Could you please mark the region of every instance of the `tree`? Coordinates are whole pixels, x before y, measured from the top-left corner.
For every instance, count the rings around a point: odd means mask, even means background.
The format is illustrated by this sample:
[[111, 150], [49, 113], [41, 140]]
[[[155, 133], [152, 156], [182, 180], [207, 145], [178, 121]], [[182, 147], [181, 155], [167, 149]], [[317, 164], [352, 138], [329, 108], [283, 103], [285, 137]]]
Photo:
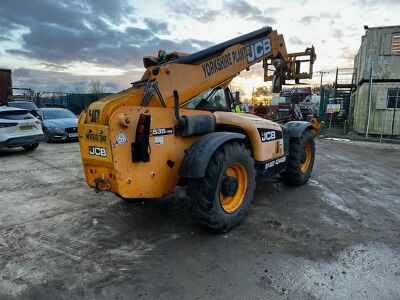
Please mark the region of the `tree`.
[[[318, 95], [320, 94], [320, 86], [316, 86], [312, 88], [312, 93]], [[333, 89], [333, 85], [331, 84], [324, 84], [323, 87], [326, 91], [331, 91], [329, 90]]]
[[96, 80], [92, 79], [90, 85], [90, 92], [93, 94], [100, 94], [104, 93], [104, 86], [100, 81], [99, 79]]
[[258, 104], [256, 103], [262, 102], [263, 104], [268, 106], [271, 105], [272, 97], [273, 94], [271, 88], [267, 86], [262, 86], [260, 87], [259, 87], [254, 91], [252, 99], [253, 104]]

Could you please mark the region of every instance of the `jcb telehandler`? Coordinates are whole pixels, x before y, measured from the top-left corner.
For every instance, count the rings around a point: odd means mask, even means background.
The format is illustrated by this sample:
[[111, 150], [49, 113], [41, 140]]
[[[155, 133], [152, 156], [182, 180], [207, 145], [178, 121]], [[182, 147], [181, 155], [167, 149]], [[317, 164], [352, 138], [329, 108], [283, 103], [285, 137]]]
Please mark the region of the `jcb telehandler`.
[[[282, 125], [248, 114], [239, 114], [231, 111], [232, 96], [228, 87], [232, 79], [255, 63], [264, 61], [265, 78], [272, 80], [273, 90], [279, 92], [286, 79], [311, 78], [315, 57], [314, 48], [310, 48], [305, 52], [309, 57], [310, 68], [309, 73], [300, 73], [300, 63], [295, 56], [287, 53], [283, 36], [268, 27], [263, 28], [190, 55], [178, 52], [166, 53], [160, 50], [158, 57], [143, 57], [145, 71], [140, 81], [132, 83], [132, 87], [92, 103], [80, 116], [78, 125], [81, 155], [88, 185], [98, 190], [113, 192], [123, 198], [159, 198], [173, 191], [176, 185], [186, 186], [188, 195], [192, 201], [198, 222], [207, 229], [218, 232], [225, 232], [241, 222], [247, 213], [254, 194], [256, 177], [270, 177], [279, 175], [289, 185], [303, 185], [309, 180], [313, 168], [315, 152], [314, 140], [315, 128], [309, 122], [292, 122]], [[271, 62], [275, 68], [273, 76], [269, 76], [267, 67]]]

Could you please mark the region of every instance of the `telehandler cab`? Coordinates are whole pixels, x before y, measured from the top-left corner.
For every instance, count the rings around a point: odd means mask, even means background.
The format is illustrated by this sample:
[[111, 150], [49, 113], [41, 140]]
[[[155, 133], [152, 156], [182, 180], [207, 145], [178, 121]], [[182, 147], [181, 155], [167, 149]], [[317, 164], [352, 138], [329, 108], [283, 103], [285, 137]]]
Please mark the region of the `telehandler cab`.
[[[309, 180], [313, 168], [315, 152], [314, 139], [315, 129], [310, 122], [290, 122], [283, 126], [253, 115], [233, 113], [231, 109], [232, 96], [228, 87], [233, 78], [256, 63], [264, 61], [265, 79], [272, 80], [273, 92], [279, 92], [286, 79], [312, 78], [312, 65], [316, 58], [314, 48], [310, 48], [304, 53], [309, 57], [310, 73], [300, 73], [300, 61], [294, 56], [287, 53], [283, 36], [269, 27], [265, 27], [190, 55], [177, 52], [167, 53], [160, 51], [158, 57], [144, 57], [145, 71], [140, 81], [132, 83], [132, 87], [90, 104], [80, 116], [78, 128], [82, 160], [87, 183], [97, 190], [113, 192], [123, 198], [159, 198], [173, 191], [177, 185], [186, 186], [188, 196], [193, 202], [196, 219], [206, 229], [217, 232], [226, 232], [241, 222], [247, 213], [254, 194], [256, 177], [270, 177], [279, 175], [289, 185], [303, 185]], [[273, 76], [267, 76], [269, 63], [275, 66]]]

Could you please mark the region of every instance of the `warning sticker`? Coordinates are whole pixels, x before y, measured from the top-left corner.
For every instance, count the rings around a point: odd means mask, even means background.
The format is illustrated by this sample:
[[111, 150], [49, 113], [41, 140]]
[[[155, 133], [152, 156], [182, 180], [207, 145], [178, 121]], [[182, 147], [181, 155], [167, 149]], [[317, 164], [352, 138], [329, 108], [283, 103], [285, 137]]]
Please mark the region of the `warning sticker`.
[[154, 139], [154, 143], [157, 144], [164, 144], [164, 137], [155, 137]]
[[128, 141], [126, 137], [122, 131], [121, 131], [118, 136], [116, 140], [116, 144], [124, 144], [128, 143]]

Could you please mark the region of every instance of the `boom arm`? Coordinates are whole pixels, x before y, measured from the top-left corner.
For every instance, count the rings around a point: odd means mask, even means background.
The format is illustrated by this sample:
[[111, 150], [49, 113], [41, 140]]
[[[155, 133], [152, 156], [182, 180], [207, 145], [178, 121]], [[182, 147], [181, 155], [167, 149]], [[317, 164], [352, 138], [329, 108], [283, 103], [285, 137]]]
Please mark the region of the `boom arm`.
[[180, 99], [180, 103], [183, 103], [204, 91], [231, 80], [242, 71], [248, 69], [256, 63], [269, 59], [285, 59], [287, 55], [286, 49], [283, 37], [269, 27], [266, 27], [259, 30], [211, 47], [202, 51], [170, 61], [165, 63], [161, 62], [147, 68], [146, 72], [142, 79], [148, 82], [155, 81], [167, 107], [173, 107], [173, 97], [172, 92], [175, 90], [179, 91]]
[[[228, 83], [243, 70], [248, 70], [253, 65], [262, 61], [267, 75], [268, 65], [272, 63], [275, 67], [274, 76], [265, 75], [264, 79], [268, 81], [272, 80], [274, 92], [279, 92], [286, 79], [295, 79], [300, 77], [295, 71], [299, 69], [301, 61], [296, 60], [298, 54], [287, 54], [284, 38], [270, 27], [265, 27], [258, 30], [227, 41], [190, 55], [175, 52], [161, 55], [157, 57], [144, 57], [144, 63], [146, 70], [140, 81], [133, 83], [132, 88], [104, 98], [95, 104], [91, 105], [91, 110], [97, 111], [98, 116], [89, 116], [91, 121], [99, 121], [105, 124], [115, 110], [122, 105], [174, 107], [174, 98], [173, 91], [179, 91], [179, 104], [183, 104], [192, 98], [207, 90], [222, 84]], [[312, 64], [310, 64], [310, 72], [301, 74], [302, 78], [310, 78], [312, 74]], [[313, 57], [312, 62], [316, 59], [313, 51]]]

